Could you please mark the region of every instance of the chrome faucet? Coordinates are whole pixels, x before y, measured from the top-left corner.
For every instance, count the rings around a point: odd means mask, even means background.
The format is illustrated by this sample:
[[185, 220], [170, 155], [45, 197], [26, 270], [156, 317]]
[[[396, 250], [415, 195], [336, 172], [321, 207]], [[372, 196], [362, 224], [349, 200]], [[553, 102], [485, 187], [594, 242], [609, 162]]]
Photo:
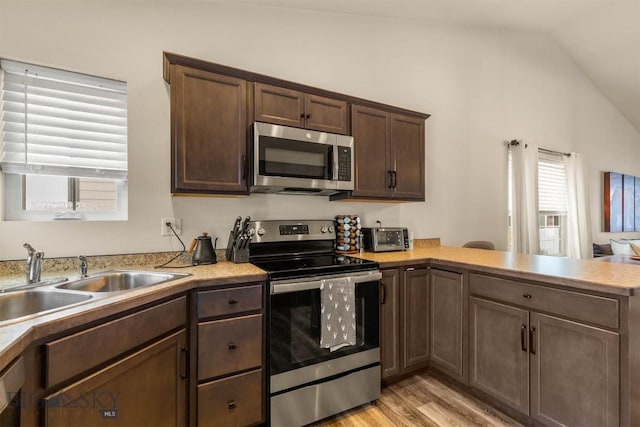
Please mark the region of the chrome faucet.
[[41, 261], [44, 257], [44, 252], [37, 252], [30, 244], [26, 243], [22, 245], [28, 251], [28, 255], [26, 261], [25, 268], [26, 266], [26, 278], [27, 284], [31, 284], [35, 283], [40, 282], [41, 270]]
[[79, 255], [78, 258], [79, 262], [80, 276], [81, 278], [85, 278], [89, 275], [87, 273], [88, 267], [87, 260], [86, 256], [82, 255]]

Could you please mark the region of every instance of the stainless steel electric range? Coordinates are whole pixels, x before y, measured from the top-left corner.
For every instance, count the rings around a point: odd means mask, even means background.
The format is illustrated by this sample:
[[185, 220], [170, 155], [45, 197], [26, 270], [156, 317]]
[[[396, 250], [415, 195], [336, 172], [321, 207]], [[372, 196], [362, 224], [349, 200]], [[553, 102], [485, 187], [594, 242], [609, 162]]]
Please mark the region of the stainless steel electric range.
[[270, 294], [268, 310], [268, 327], [269, 417], [271, 426], [302, 426], [354, 407], [376, 400], [380, 395], [379, 306], [379, 291], [381, 275], [377, 263], [334, 253], [335, 234], [333, 220], [315, 220], [311, 221], [255, 221], [250, 224], [250, 232], [253, 236], [250, 248], [250, 261], [267, 272]]

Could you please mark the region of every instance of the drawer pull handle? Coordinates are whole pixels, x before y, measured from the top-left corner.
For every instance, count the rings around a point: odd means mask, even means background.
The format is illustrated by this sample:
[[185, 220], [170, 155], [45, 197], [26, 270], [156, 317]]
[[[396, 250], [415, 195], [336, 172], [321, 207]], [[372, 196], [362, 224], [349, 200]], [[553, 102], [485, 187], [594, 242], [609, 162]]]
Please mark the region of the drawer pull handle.
[[234, 305], [238, 303], [238, 301], [234, 299], [229, 299], [228, 302], [229, 305]]
[[529, 345], [530, 349], [530, 353], [535, 355], [536, 353], [535, 346], [534, 348], [535, 338], [536, 327], [531, 327], [530, 340]]
[[229, 400], [231, 401], [228, 401], [228, 409], [232, 410], [236, 408], [236, 404], [233, 400]]
[[229, 343], [228, 345], [228, 349], [231, 350], [235, 350], [237, 349], [237, 345], [233, 343]]
[[523, 297], [527, 299], [531, 299], [532, 297], [532, 295], [530, 294], [523, 294]]
[[527, 346], [527, 341], [526, 337], [527, 331], [527, 326], [523, 324], [521, 327], [521, 348], [523, 352], [527, 352], [528, 351]]

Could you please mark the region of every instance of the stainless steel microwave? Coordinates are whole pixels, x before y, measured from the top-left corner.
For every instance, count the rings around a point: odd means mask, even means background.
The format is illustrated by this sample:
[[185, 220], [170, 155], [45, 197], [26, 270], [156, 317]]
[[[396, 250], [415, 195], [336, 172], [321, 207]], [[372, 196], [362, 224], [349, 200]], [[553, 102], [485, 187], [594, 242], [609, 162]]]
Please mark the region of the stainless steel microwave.
[[362, 230], [365, 250], [374, 252], [395, 251], [403, 251], [409, 249], [408, 228], [392, 227], [377, 228], [363, 228]]
[[353, 150], [353, 137], [259, 122], [255, 122], [253, 128], [253, 177], [250, 192], [297, 194], [329, 195], [354, 189]]

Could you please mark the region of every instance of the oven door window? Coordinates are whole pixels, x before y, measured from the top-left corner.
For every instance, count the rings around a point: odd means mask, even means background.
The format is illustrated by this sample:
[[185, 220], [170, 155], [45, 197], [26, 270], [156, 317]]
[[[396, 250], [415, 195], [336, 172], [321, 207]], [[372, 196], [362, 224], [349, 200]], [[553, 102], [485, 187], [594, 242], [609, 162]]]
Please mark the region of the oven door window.
[[332, 145], [285, 139], [266, 136], [259, 136], [259, 175], [270, 176], [327, 180], [331, 180]]
[[271, 297], [270, 333], [271, 375], [274, 375], [335, 358], [362, 351], [368, 350], [379, 346], [379, 325], [378, 282], [369, 282], [356, 285], [356, 345], [343, 347], [333, 352], [329, 349], [320, 347], [321, 322], [320, 290], [316, 289], [273, 295]]

